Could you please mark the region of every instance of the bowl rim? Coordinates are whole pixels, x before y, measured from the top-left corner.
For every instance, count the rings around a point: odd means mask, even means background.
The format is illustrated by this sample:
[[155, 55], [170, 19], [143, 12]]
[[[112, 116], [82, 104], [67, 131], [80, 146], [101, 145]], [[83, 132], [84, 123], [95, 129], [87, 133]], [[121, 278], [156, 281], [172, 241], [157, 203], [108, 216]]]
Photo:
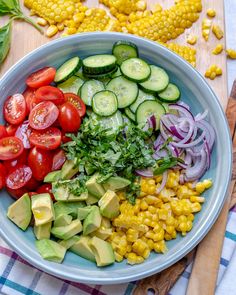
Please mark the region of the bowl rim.
[[62, 270], [58, 270], [53, 262], [50, 266], [44, 264], [44, 260], [36, 260], [29, 255], [22, 249], [18, 247], [11, 239], [9, 235], [0, 227], [0, 235], [6, 243], [12, 247], [16, 253], [22, 257], [32, 265], [42, 271], [60, 278], [81, 283], [96, 284], [101, 284], [99, 285], [124, 283], [137, 280], [154, 274], [160, 272], [178, 261], [188, 253], [202, 240], [212, 227], [218, 217], [225, 202], [229, 188], [232, 170], [232, 144], [230, 136], [229, 127], [222, 107], [216, 95], [210, 86], [201, 74], [191, 65], [177, 54], [160, 44], [145, 38], [142, 38], [134, 35], [114, 32], [91, 32], [89, 33], [83, 33], [70, 36], [63, 38], [59, 38], [48, 43], [42, 45], [24, 56], [17, 62], [4, 74], [0, 80], [0, 82], [5, 79], [14, 72], [15, 69], [38, 52], [65, 42], [65, 40], [71, 40], [78, 39], [89, 36], [89, 37], [97, 39], [101, 36], [109, 38], [109, 36], [117, 36], [117, 39], [121, 38], [125, 39], [127, 35], [130, 41], [141, 41], [157, 48], [162, 51], [168, 51], [168, 54], [173, 58], [178, 60], [185, 65], [192, 74], [198, 77], [210, 93], [219, 111], [218, 115], [220, 116], [223, 121], [221, 122], [225, 125], [229, 146], [227, 146], [229, 154], [229, 162], [227, 168], [227, 174], [225, 180], [225, 186], [223, 190], [223, 195], [222, 202], [217, 205], [214, 212], [209, 216], [211, 217], [209, 221], [204, 227], [198, 236], [196, 236], [191, 243], [190, 241], [187, 248], [183, 248], [179, 251], [177, 256], [171, 259], [168, 263], [164, 263], [161, 267], [158, 265], [154, 266], [150, 269], [146, 270], [146, 269], [138, 274], [132, 275], [132, 272], [130, 275], [114, 278], [115, 277], [109, 278], [100, 277], [94, 278], [88, 278], [82, 275], [81, 276], [69, 274]]

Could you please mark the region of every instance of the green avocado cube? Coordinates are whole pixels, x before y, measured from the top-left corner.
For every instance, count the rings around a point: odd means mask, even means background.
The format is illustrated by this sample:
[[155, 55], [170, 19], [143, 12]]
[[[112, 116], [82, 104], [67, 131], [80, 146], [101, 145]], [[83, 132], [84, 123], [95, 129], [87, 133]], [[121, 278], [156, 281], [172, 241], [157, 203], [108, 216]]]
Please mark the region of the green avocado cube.
[[95, 256], [97, 266], [106, 266], [114, 263], [115, 261], [115, 257], [114, 252], [112, 248], [111, 244], [97, 237], [92, 237], [89, 243], [90, 246]]
[[66, 252], [66, 248], [60, 245], [56, 242], [48, 239], [43, 239], [35, 242], [36, 243], [36, 247], [41, 256], [45, 259], [54, 262], [61, 263], [63, 260]]
[[100, 200], [96, 197], [88, 193], [88, 197], [85, 201], [87, 205], [92, 205], [98, 203], [98, 200]]
[[18, 227], [25, 231], [29, 225], [31, 220], [32, 215], [31, 206], [31, 200], [28, 194], [25, 194], [13, 203], [8, 207], [7, 216], [11, 221], [15, 223]]
[[55, 182], [61, 179], [61, 170], [56, 170], [58, 171], [53, 171], [47, 174], [44, 179], [44, 182], [49, 183]]
[[95, 261], [95, 257], [93, 252], [89, 244], [90, 242], [90, 237], [81, 236], [79, 240], [70, 248], [70, 252], [71, 251], [76, 254], [82, 257], [91, 261]]
[[101, 215], [110, 219], [117, 217], [119, 214], [119, 199], [115, 192], [110, 190], [109, 189], [99, 201], [98, 204], [100, 208]]
[[56, 217], [53, 226], [54, 224], [54, 227], [64, 226], [69, 225], [72, 221], [72, 216], [67, 214], [63, 214], [61, 215], [60, 215]]
[[86, 235], [87, 235], [96, 230], [100, 227], [101, 223], [101, 215], [98, 207], [96, 206], [92, 206], [91, 210], [87, 217], [85, 219], [83, 225], [83, 234]]
[[77, 220], [73, 220], [70, 224], [66, 226], [54, 227], [51, 229], [51, 233], [56, 237], [63, 240], [66, 240], [72, 237], [82, 231], [82, 225], [79, 219], [75, 219]]
[[69, 239], [65, 240], [61, 240], [59, 243], [59, 244], [67, 249], [71, 248], [74, 244], [80, 240], [80, 236], [74, 235], [76, 236], [74, 236]]
[[79, 172], [79, 166], [75, 163], [77, 163], [77, 159], [73, 159], [75, 160], [67, 160], [63, 165], [61, 171], [61, 178], [65, 180], [70, 179], [76, 174]]
[[51, 220], [50, 222], [38, 226], [34, 225], [34, 232], [35, 236], [38, 240], [45, 239], [49, 239], [50, 237], [50, 233], [52, 224]]
[[67, 214], [71, 215], [73, 218], [77, 218], [77, 214], [78, 208], [87, 206], [86, 205], [85, 202], [82, 201], [78, 202], [65, 202], [59, 201], [54, 203], [55, 217], [56, 218], [60, 215]]
[[110, 177], [104, 184], [103, 182], [103, 186], [105, 190], [110, 190], [115, 191], [123, 189], [129, 185], [130, 185], [131, 182], [125, 178], [119, 177], [113, 176], [115, 177]]
[[31, 199], [32, 200], [32, 204], [31, 207], [34, 217], [35, 221], [35, 225], [38, 226], [49, 222], [54, 220], [55, 219], [55, 215], [54, 210], [53, 203], [51, 199], [50, 194], [46, 193], [42, 193], [42, 194], [33, 195]]
[[81, 220], [84, 220], [88, 215], [91, 211], [92, 207], [90, 206], [89, 206], [82, 208], [78, 208], [78, 213], [77, 218]]
[[102, 185], [98, 183], [97, 184], [97, 179], [99, 175], [100, 174], [96, 173], [86, 182], [86, 186], [89, 192], [89, 193], [98, 198], [102, 197], [105, 192], [105, 191]]

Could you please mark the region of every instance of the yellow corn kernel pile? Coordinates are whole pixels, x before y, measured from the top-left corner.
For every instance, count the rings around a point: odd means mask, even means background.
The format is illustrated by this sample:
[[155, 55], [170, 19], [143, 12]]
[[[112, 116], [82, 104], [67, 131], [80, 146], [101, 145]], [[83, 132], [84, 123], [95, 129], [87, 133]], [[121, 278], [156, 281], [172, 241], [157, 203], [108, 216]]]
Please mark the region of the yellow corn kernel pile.
[[223, 44], [217, 44], [217, 46], [212, 50], [212, 54], [218, 55], [219, 54], [223, 51]]
[[201, 205], [206, 199], [199, 195], [212, 185], [212, 181], [208, 179], [198, 183], [194, 187], [192, 183], [187, 183], [183, 185], [179, 185], [179, 172], [170, 171], [165, 188], [158, 194], [155, 193], [160, 184], [163, 176], [159, 176], [152, 178], [142, 178], [141, 183], [141, 191], [140, 198], [136, 199], [136, 204], [132, 205], [126, 200], [123, 192], [118, 193], [120, 201], [120, 215], [112, 220], [112, 234], [107, 241], [110, 241], [115, 253], [116, 261], [120, 262], [127, 257], [127, 263], [132, 264], [142, 263], [150, 254], [152, 250], [158, 253], [164, 253], [167, 249], [165, 241], [177, 238], [176, 237], [179, 231], [183, 236], [192, 229], [194, 214], [201, 210]]
[[203, 19], [202, 24], [202, 35], [206, 42], [207, 40], [208, 42], [211, 27], [212, 23], [212, 21], [208, 19], [204, 18], [206, 19]]
[[216, 37], [216, 38], [220, 40], [222, 37], [223, 39], [224, 34], [222, 30], [219, 25], [213, 25], [212, 27], [212, 31]]
[[228, 49], [226, 50], [227, 56], [228, 57], [232, 59], [236, 59], [236, 50], [232, 49]]
[[206, 78], [211, 78], [209, 79], [213, 80], [218, 76], [222, 75], [222, 69], [216, 65], [214, 64], [212, 65], [206, 70], [205, 75]]

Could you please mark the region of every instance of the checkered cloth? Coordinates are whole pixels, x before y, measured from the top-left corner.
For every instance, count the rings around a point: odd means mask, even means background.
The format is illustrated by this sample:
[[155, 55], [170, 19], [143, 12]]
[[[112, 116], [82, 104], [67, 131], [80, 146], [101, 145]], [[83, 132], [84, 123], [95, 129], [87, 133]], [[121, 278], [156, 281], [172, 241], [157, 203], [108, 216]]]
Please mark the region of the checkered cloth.
[[[88, 285], [62, 280], [47, 274], [35, 268], [20, 257], [13, 251], [0, 239], [0, 294], [15, 295], [21, 295], [19, 294], [29, 295], [86, 295], [90, 294], [95, 295], [126, 295], [131, 294], [136, 284], [135, 282], [117, 285], [104, 286], [94, 285]], [[224, 245], [221, 257], [220, 266], [218, 277], [216, 295], [231, 295], [236, 294], [234, 280], [235, 282], [236, 264], [236, 206], [229, 212], [227, 227], [225, 235]], [[192, 265], [189, 265], [175, 285], [171, 290], [169, 295], [184, 295], [187, 287]]]

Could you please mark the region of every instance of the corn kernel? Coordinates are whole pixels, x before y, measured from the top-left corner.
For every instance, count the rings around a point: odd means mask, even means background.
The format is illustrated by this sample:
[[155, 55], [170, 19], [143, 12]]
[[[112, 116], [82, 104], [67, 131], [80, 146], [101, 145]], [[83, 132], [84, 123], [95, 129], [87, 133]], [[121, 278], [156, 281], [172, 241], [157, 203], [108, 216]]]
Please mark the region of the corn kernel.
[[216, 37], [216, 38], [220, 40], [222, 37], [223, 39], [224, 34], [222, 30], [219, 25], [213, 25], [212, 27], [212, 31]]
[[40, 17], [38, 17], [37, 20], [37, 24], [41, 25], [42, 26], [46, 26], [47, 25], [47, 21], [44, 19]]
[[216, 11], [213, 9], [209, 8], [207, 11], [207, 16], [211, 17], [215, 17], [216, 15]]
[[56, 33], [57, 35], [58, 30], [57, 26], [53, 25], [50, 25], [47, 30], [46, 32], [46, 36], [49, 37], [53, 37]]
[[236, 59], [236, 50], [232, 49], [228, 49], [226, 50], [227, 56], [227, 57], [232, 59]]
[[217, 46], [212, 50], [212, 54], [218, 55], [219, 54], [223, 51], [223, 44], [217, 44]]
[[191, 46], [192, 45], [196, 44], [197, 40], [197, 37], [192, 35], [188, 35], [187, 40], [187, 44], [188, 42]]

